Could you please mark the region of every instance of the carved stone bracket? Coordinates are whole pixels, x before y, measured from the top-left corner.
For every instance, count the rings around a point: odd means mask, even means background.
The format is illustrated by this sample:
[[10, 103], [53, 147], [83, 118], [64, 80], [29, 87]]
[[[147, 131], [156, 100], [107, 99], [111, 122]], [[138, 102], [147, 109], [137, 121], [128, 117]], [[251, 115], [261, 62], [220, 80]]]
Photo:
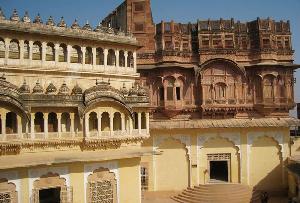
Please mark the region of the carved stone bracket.
[[16, 191], [18, 195], [18, 199], [20, 202], [21, 198], [21, 179], [19, 179], [18, 172], [16, 171], [8, 171], [4, 172], [0, 172], [0, 179], [2, 179], [3, 178], [8, 180], [8, 183], [13, 183], [16, 187]]

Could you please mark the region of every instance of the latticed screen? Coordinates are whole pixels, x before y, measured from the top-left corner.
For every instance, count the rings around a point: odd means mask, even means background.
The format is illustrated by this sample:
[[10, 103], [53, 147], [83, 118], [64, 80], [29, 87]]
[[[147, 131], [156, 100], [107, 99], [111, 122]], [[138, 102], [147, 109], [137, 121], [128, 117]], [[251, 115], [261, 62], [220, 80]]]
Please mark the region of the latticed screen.
[[231, 156], [231, 154], [229, 153], [224, 153], [222, 154], [208, 154], [207, 157], [208, 155], [208, 159], [209, 161], [224, 160], [230, 160]]
[[145, 167], [141, 167], [141, 189], [144, 191], [148, 190], [148, 169]]
[[12, 201], [11, 195], [10, 192], [1, 192], [0, 195], [0, 203], [11, 203]]
[[90, 189], [89, 192], [90, 190], [91, 203], [113, 203], [113, 187], [112, 182], [107, 180], [103, 180], [103, 181], [90, 182], [89, 185]]

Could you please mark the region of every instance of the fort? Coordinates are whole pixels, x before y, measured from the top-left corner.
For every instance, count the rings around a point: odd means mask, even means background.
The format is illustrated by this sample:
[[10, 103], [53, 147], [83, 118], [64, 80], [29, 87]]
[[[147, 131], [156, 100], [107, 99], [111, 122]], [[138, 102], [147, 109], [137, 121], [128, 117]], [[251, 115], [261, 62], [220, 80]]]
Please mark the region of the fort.
[[[51, 16], [44, 22], [39, 15], [32, 20], [27, 12], [21, 18], [15, 9], [9, 18], [0, 10], [0, 182], [0, 202], [65, 203], [141, 203], [143, 194], [151, 192], [174, 192], [173, 202], [224, 202], [224, 193], [241, 193], [226, 200], [233, 202], [260, 202], [260, 192], [268, 192], [269, 196], [298, 197], [300, 184], [297, 171], [299, 139], [290, 137], [290, 128], [299, 128], [300, 120], [289, 116], [289, 111], [295, 107], [294, 96], [294, 72], [299, 66], [293, 62], [290, 22], [259, 18], [248, 22], [241, 22], [233, 19], [201, 20], [186, 24], [175, 22], [153, 23], [150, 0], [126, 0], [93, 28], [88, 22], [82, 28], [76, 20], [69, 26], [62, 18], [56, 23]], [[202, 191], [216, 191], [205, 199]], [[222, 199], [215, 199], [221, 194]]]

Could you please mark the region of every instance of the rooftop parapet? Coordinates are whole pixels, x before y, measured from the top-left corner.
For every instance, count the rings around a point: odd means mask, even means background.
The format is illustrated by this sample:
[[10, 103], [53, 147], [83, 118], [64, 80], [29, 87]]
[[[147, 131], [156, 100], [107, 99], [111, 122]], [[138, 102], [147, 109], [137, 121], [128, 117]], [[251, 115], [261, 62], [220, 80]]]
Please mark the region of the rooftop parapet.
[[76, 20], [69, 28], [65, 22], [63, 16], [57, 24], [54, 21], [51, 15], [44, 25], [39, 13], [32, 22], [27, 12], [26, 11], [24, 17], [20, 18], [15, 8], [12, 15], [9, 20], [5, 16], [1, 8], [0, 9], [0, 30], [7, 30], [39, 34], [55, 35], [67, 37], [86, 39], [100, 41], [106, 41], [116, 43], [121, 43], [133, 45], [137, 45], [137, 41], [130, 32], [124, 32], [120, 30], [114, 29], [111, 27], [105, 27], [99, 24], [94, 30], [88, 22], [81, 28]]

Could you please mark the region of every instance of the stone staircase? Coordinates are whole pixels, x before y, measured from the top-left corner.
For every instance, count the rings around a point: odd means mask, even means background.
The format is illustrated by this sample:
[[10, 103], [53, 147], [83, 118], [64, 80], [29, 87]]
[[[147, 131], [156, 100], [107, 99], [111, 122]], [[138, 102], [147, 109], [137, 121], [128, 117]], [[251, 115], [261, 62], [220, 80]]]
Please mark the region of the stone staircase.
[[238, 184], [207, 184], [205, 185], [200, 185], [193, 188], [188, 188], [178, 195], [171, 197], [174, 201], [181, 203], [260, 203], [260, 194], [257, 192], [253, 192], [252, 188], [244, 185]]

